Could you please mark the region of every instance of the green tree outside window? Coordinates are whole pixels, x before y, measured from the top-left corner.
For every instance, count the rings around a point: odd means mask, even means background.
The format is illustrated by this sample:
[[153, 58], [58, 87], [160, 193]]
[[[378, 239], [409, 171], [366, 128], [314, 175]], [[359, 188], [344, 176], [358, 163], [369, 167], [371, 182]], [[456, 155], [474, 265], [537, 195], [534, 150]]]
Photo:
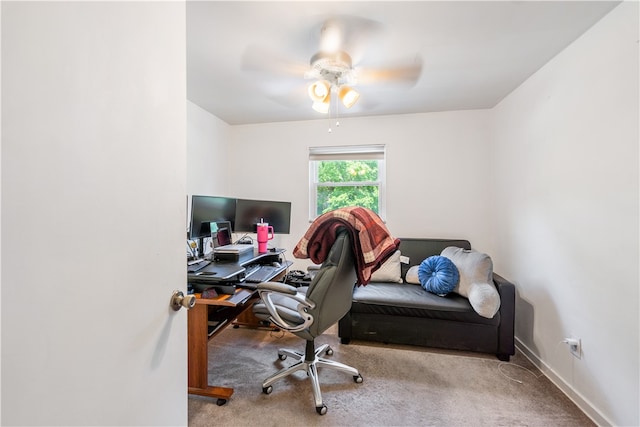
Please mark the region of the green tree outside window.
[[378, 160], [333, 160], [331, 161], [320, 161], [318, 167], [317, 210], [316, 214], [319, 215], [341, 207], [352, 206], [359, 206], [368, 208], [378, 213], [379, 200], [378, 173]]

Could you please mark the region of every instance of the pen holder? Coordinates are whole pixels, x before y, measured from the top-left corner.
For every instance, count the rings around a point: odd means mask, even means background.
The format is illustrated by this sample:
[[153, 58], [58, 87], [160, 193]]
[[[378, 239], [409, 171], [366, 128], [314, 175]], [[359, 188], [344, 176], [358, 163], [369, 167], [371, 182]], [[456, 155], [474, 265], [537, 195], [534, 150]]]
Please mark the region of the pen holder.
[[269, 240], [273, 239], [274, 233], [273, 227], [268, 225], [268, 223], [257, 223], [257, 229], [258, 251], [260, 253], [267, 253], [267, 244]]

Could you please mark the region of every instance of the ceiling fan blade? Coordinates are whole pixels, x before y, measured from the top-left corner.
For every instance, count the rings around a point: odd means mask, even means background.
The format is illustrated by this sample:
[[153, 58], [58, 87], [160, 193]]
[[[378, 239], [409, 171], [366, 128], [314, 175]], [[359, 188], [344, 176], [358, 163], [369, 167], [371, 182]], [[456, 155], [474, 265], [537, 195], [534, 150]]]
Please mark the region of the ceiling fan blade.
[[267, 91], [266, 97], [272, 101], [284, 107], [291, 108], [311, 108], [311, 101], [307, 95], [307, 88], [305, 84], [300, 84], [295, 87], [293, 87], [286, 91], [276, 90]]
[[402, 65], [386, 68], [356, 68], [357, 79], [358, 85], [363, 85], [379, 83], [398, 83], [412, 86], [416, 84], [420, 77], [422, 72], [422, 62], [421, 58], [417, 57], [414, 61], [408, 62]]
[[320, 36], [319, 41], [319, 50], [332, 53], [340, 50], [348, 52], [355, 63], [359, 62], [365, 54], [366, 50], [375, 44], [377, 37], [381, 36], [383, 30], [383, 26], [380, 22], [369, 19], [351, 15], [333, 15], [324, 19], [318, 32]]
[[241, 66], [244, 71], [270, 74], [274, 77], [284, 78], [289, 77], [298, 77], [303, 78], [305, 74], [309, 69], [308, 63], [304, 62], [293, 61], [278, 53], [269, 49], [255, 45], [250, 45], [243, 53]]

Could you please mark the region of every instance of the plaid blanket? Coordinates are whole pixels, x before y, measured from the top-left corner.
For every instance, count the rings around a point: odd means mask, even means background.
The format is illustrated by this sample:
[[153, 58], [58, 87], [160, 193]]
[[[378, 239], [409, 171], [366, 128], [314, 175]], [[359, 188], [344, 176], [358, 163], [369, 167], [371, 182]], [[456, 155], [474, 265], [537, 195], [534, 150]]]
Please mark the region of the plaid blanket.
[[295, 258], [310, 258], [315, 264], [321, 264], [326, 259], [331, 248], [336, 239], [336, 234], [339, 228], [345, 227], [350, 234], [352, 247], [355, 256], [358, 284], [365, 285], [370, 281], [371, 274], [380, 267], [385, 260], [396, 251], [400, 243], [399, 239], [392, 237], [380, 217], [374, 212], [368, 209], [360, 207], [346, 207], [325, 213], [315, 220], [294, 249], [293, 254]]

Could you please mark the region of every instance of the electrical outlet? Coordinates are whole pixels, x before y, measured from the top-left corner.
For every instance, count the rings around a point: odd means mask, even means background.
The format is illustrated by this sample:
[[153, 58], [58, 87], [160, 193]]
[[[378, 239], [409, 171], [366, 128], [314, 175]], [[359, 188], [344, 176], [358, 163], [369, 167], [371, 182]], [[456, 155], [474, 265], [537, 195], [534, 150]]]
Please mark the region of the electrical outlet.
[[581, 359], [581, 350], [582, 352], [581, 343], [581, 339], [577, 338], [579, 339], [576, 339], [577, 343], [575, 344], [570, 345], [570, 353], [579, 359]]
[[579, 359], [581, 359], [581, 350], [582, 352], [581, 343], [581, 339], [577, 338], [566, 338], [562, 341], [565, 343], [569, 346], [569, 350], [571, 354], [575, 357]]

